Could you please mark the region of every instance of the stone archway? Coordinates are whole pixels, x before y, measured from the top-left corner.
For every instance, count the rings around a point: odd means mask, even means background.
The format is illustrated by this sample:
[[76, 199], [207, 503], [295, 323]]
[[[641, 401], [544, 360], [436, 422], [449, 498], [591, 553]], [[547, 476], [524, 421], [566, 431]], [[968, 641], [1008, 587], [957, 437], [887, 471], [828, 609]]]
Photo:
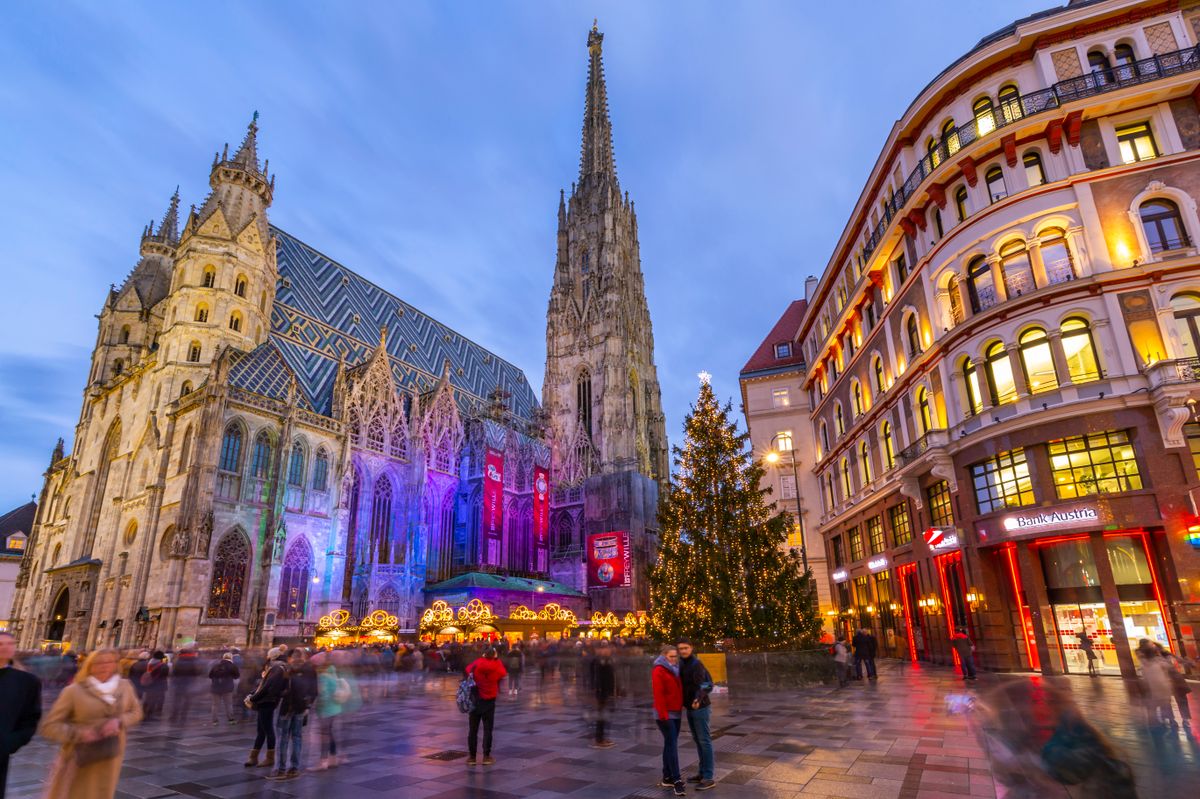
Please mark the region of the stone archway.
[[46, 640], [60, 642], [64, 639], [69, 614], [70, 602], [69, 589], [65, 587], [59, 591], [49, 616], [49, 621], [46, 632]]

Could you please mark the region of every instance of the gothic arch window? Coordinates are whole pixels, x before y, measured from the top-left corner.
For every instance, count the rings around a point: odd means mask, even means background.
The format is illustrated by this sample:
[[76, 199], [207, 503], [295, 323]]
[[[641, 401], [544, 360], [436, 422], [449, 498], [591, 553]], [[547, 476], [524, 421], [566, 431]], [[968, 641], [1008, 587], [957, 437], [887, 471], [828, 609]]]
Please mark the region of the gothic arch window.
[[213, 288], [215, 285], [216, 272], [215, 267], [209, 265], [204, 267], [202, 275], [202, 286], [205, 288]]
[[119, 340], [121, 344], [129, 344], [130, 335], [131, 331], [129, 325], [124, 325], [120, 331], [120, 335]]
[[240, 462], [243, 439], [243, 435], [241, 427], [235, 423], [231, 423], [225, 428], [218, 467], [222, 471], [236, 473], [240, 471]]
[[230, 315], [229, 328], [235, 332], [239, 332], [242, 330], [243, 322], [242, 313], [235, 311]]
[[371, 420], [368, 426], [366, 444], [367, 448], [379, 452], [385, 452], [385, 447], [386, 429], [381, 416], [377, 414]]
[[391, 615], [395, 616], [399, 615], [401, 599], [400, 595], [395, 586], [389, 583], [380, 590], [375, 603], [375, 609], [384, 611]]
[[568, 513], [563, 513], [559, 518], [555, 528], [554, 541], [554, 548], [559, 551], [572, 549], [574, 546], [574, 533], [571, 518]]
[[187, 471], [193, 432], [190, 424], [185, 431], [182, 441], [179, 460], [178, 471], [181, 474]]
[[70, 608], [69, 590], [64, 586], [57, 596], [51, 611], [50, 618], [46, 634], [47, 639], [53, 641], [63, 641], [65, 630]]
[[247, 573], [251, 555], [249, 541], [240, 530], [235, 529], [225, 534], [218, 544], [213, 557], [213, 570], [210, 586], [207, 617], [217, 619], [234, 619], [240, 617], [242, 603]]
[[253, 447], [251, 463], [251, 476], [260, 479], [267, 479], [270, 472], [271, 448], [271, 438], [267, 431], [263, 430], [256, 436]]
[[86, 540], [85, 551], [90, 548], [98, 526], [100, 514], [103, 507], [110, 499], [107, 489], [107, 485], [111, 470], [112, 463], [118, 456], [122, 431], [121, 422], [119, 418], [112, 423], [106, 436], [103, 452], [101, 459], [96, 471], [95, 490], [90, 510], [87, 515], [85, 532]]
[[203, 303], [199, 303], [196, 307], [194, 320], [199, 323], [207, 323], [209, 315], [209, 310], [207, 305]]
[[576, 382], [577, 415], [589, 437], [593, 437], [592, 418], [592, 383], [589, 371], [585, 369], [580, 372]]
[[246, 296], [248, 281], [245, 275], [239, 275], [236, 280], [235, 285], [235, 294], [240, 297], [244, 297]]
[[312, 488], [316, 491], [324, 491], [327, 489], [329, 458], [327, 453], [324, 448], [318, 450], [314, 465]]
[[267, 300], [268, 296], [266, 290], [262, 290], [260, 297], [260, 304], [259, 302], [260, 311], [264, 313], [266, 312]]
[[189, 345], [187, 356], [188, 362], [196, 363], [200, 361], [201, 353], [201, 345], [199, 341], [192, 341]]
[[305, 458], [302, 444], [297, 440], [293, 445], [289, 460], [287, 479], [288, 485], [302, 487], [304, 483]]
[[313, 551], [305, 536], [299, 536], [290, 546], [284, 559], [281, 574], [277, 618], [281, 620], [303, 619], [306, 609], [307, 595], [313, 568]]
[[113, 371], [114, 376], [118, 376], [122, 374], [124, 367], [124, 363], [122, 359], [118, 358], [114, 360]]
[[402, 416], [403, 410], [397, 412], [397, 419], [390, 433], [389, 448], [389, 454], [395, 458], [407, 458], [407, 444]]
[[51, 561], [52, 565], [58, 565], [60, 559], [62, 548], [62, 544], [56, 544], [53, 552]]
[[391, 564], [393, 526], [392, 510], [393, 490], [392, 484], [387, 476], [380, 476], [376, 482], [373, 493], [370, 535], [372, 555], [375, 563]]

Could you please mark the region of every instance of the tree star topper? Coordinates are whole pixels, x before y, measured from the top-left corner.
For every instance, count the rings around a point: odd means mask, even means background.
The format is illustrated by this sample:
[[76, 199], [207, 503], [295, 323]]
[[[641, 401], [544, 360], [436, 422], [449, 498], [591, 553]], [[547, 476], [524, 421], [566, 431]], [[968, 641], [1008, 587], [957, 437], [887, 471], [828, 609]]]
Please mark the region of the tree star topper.
[[702, 384], [706, 385], [710, 384], [712, 375], [705, 370], [698, 373], [698, 377], [701, 383]]

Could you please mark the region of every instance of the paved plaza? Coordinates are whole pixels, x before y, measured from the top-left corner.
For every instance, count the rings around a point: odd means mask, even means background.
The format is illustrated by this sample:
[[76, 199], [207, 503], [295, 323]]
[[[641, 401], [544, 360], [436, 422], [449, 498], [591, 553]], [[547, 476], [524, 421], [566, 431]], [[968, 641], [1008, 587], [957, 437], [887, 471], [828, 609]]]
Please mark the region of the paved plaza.
[[[658, 788], [660, 743], [646, 700], [629, 699], [617, 711], [613, 749], [591, 750], [585, 715], [571, 685], [554, 680], [541, 687], [534, 680], [518, 698], [501, 693], [496, 726], [496, 766], [468, 768], [465, 763], [465, 719], [452, 702], [456, 677], [431, 675], [422, 686], [402, 686], [384, 697], [378, 689], [343, 728], [340, 744], [350, 762], [329, 772], [309, 771], [285, 783], [264, 780], [266, 769], [241, 766], [254, 734], [251, 718], [237, 726], [209, 726], [206, 708], [195, 710], [188, 726], [152, 721], [133, 731], [118, 797], [335, 797], [415, 799], [625, 799], [666, 796], [671, 792]], [[984, 690], [1002, 680], [1032, 679], [1016, 675], [987, 675], [969, 689], [947, 669], [888, 665], [877, 684], [856, 683], [841, 691], [825, 685], [785, 694], [728, 694], [715, 696], [713, 721], [718, 786], [706, 796], [783, 798], [805, 796], [935, 799], [939, 797], [996, 797], [988, 759], [962, 716], [946, 713], [946, 695]], [[1197, 747], [1179, 732], [1154, 739], [1142, 729], [1119, 679], [1065, 678], [1089, 718], [1113, 736], [1138, 773], [1139, 796], [1191, 796], [1200, 788]], [[55, 749], [40, 739], [20, 752], [10, 774], [9, 797], [37, 797]], [[310, 768], [318, 761], [315, 723], [306, 729], [304, 764]], [[685, 729], [680, 748], [686, 775], [695, 773], [696, 755]]]

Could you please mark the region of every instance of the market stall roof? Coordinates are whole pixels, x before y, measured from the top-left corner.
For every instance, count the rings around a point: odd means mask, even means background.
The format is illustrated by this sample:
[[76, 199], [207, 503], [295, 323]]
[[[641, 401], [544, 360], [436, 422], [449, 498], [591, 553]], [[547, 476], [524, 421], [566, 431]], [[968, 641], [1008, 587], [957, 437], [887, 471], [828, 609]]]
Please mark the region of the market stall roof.
[[585, 597], [584, 593], [556, 581], [515, 577], [479, 572], [468, 572], [430, 586], [424, 590], [428, 594], [472, 588], [483, 588], [527, 592], [536, 592], [540, 586], [543, 594], [578, 597]]

